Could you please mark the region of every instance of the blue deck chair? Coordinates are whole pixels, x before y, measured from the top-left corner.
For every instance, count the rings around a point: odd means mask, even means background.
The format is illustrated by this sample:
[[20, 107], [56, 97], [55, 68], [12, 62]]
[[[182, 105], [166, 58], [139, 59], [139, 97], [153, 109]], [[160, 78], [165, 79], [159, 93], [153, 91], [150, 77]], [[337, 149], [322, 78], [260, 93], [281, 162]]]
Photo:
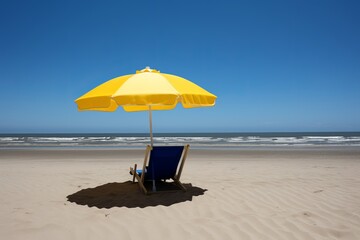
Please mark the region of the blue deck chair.
[[145, 181], [152, 181], [153, 187], [152, 192], [156, 192], [156, 181], [165, 181], [168, 179], [173, 179], [174, 183], [180, 188], [185, 191], [187, 190], [180, 181], [182, 171], [187, 155], [189, 145], [183, 146], [152, 146], [148, 145], [146, 149], [145, 157], [143, 167], [140, 171], [137, 168], [137, 164], [135, 164], [134, 168], [130, 167], [130, 174], [133, 175], [133, 183], [136, 177], [140, 187], [147, 195], [149, 192], [144, 185]]

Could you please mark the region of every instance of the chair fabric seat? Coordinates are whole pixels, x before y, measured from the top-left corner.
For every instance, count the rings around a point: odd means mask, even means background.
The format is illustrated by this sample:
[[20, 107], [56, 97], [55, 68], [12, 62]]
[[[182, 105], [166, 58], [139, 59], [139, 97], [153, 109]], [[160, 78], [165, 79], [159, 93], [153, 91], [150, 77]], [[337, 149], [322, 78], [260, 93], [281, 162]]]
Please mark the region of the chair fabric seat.
[[130, 168], [130, 174], [134, 175], [133, 182], [137, 179], [141, 188], [146, 195], [149, 191], [144, 185], [144, 181], [153, 181], [153, 191], [151, 192], [156, 192], [155, 182], [160, 181], [165, 181], [168, 179], [172, 179], [182, 190], [187, 191], [180, 181], [180, 177], [187, 154], [188, 148], [189, 150], [189, 145], [183, 146], [152, 146], [148, 145], [147, 148], [143, 166], [141, 169], [137, 169], [137, 164], [134, 168]]
[[149, 164], [147, 167], [145, 178], [147, 180], [160, 180], [169, 179], [175, 176], [177, 168], [183, 152], [184, 146], [154, 146], [150, 154], [150, 159]]

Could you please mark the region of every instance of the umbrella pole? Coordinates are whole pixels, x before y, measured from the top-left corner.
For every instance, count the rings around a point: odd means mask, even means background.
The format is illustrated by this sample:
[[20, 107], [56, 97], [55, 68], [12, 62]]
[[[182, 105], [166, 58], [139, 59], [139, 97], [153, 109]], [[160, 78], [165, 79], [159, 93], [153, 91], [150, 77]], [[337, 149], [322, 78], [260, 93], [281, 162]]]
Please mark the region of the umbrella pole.
[[[152, 124], [152, 112], [151, 105], [149, 105], [149, 116], [150, 130], [151, 146], [152, 148], [153, 146], [153, 139]], [[156, 187], [155, 180], [152, 181], [153, 185], [153, 192], [156, 192]]]
[[149, 119], [150, 131], [151, 147], [153, 147], [153, 138], [152, 123], [152, 114], [151, 105], [149, 105]]

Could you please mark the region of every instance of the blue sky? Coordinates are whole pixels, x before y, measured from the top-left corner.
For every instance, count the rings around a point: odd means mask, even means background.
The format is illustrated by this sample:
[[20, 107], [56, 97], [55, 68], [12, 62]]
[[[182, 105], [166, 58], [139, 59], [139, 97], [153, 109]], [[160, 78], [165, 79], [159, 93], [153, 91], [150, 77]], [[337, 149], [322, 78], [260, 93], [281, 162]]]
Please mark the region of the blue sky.
[[74, 100], [96, 86], [114, 77], [132, 73], [147, 66], [187, 78], [218, 96], [216, 107], [186, 110], [179, 105], [175, 110], [153, 113], [154, 132], [225, 132], [300, 131], [360, 131], [360, 2], [354, 1], [166, 1], [2, 1], [0, 3], [0, 133], [17, 133], [148, 132], [148, 116], [146, 112], [126, 113], [120, 108], [114, 113], [92, 112], [78, 112]]

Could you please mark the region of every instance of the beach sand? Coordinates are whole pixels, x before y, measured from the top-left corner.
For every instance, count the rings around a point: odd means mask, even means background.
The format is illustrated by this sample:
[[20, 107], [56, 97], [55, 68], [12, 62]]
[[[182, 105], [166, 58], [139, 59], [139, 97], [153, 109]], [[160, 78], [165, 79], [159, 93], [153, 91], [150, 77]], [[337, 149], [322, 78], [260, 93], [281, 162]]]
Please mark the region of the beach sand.
[[360, 239], [360, 147], [311, 147], [307, 148], [291, 147], [287, 148], [273, 147], [271, 148], [248, 148], [228, 150], [214, 149], [209, 150], [191, 149], [183, 171], [182, 181], [189, 188], [188, 192], [163, 193], [146, 196], [141, 193], [137, 184], [130, 183], [129, 167], [136, 163], [141, 165], [144, 157], [144, 150], [122, 149], [0, 149], [0, 239], [208, 239], [307, 239]]

